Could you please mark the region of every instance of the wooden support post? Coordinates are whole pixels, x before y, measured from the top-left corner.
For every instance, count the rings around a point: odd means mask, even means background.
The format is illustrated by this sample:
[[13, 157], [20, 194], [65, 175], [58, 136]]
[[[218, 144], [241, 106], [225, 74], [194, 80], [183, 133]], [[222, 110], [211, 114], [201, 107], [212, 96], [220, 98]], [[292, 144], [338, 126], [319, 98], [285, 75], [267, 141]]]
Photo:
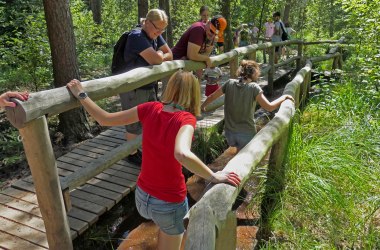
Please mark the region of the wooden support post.
[[226, 220], [221, 223], [219, 227], [217, 227], [217, 232], [216, 236], [215, 249], [225, 250], [236, 249], [237, 231], [237, 221], [235, 212], [231, 211], [229, 211], [227, 215], [227, 216]]
[[66, 189], [62, 191], [64, 202], [66, 212], [69, 212], [72, 207], [72, 205], [71, 201], [69, 188], [66, 188]]
[[300, 95], [301, 91], [300, 90], [301, 88], [300, 87], [296, 89], [295, 94], [295, 107], [296, 109], [300, 107], [300, 101], [301, 97]]
[[266, 64], [267, 62], [266, 53], [268, 49], [266, 48], [262, 50], [263, 56], [263, 63]]
[[269, 47], [269, 63], [270, 69], [268, 73], [268, 94], [271, 95], [273, 94], [274, 88], [273, 86], [275, 69], [274, 64], [275, 48], [273, 45], [270, 49]]
[[337, 57], [334, 57], [333, 60], [332, 66], [332, 70], [335, 70], [336, 69], [338, 64]]
[[296, 65], [296, 71], [299, 71], [301, 69], [302, 65], [302, 55], [303, 47], [303, 43], [299, 43], [298, 45], [297, 56], [301, 57], [298, 60], [297, 58]]
[[261, 205], [261, 221], [259, 230], [257, 234], [257, 240], [268, 240], [272, 230], [272, 222], [271, 217], [279, 207], [281, 193], [284, 189], [285, 177], [285, 170], [283, 165], [283, 161], [285, 157], [287, 150], [288, 139], [289, 131], [288, 127], [281, 136], [278, 142], [272, 146], [269, 162], [267, 173], [266, 187], [265, 191]]
[[239, 66], [238, 57], [238, 55], [237, 55], [230, 61], [229, 66], [230, 64], [230, 78], [234, 78], [237, 77], [236, 72]]
[[255, 61], [257, 60], [257, 51], [256, 50], [254, 51], [253, 52], [249, 54], [249, 59]]
[[28, 163], [32, 174], [38, 202], [45, 226], [49, 249], [56, 250], [63, 249], [68, 250], [73, 249], [70, 230], [65, 210], [56, 164], [55, 158], [49, 135], [47, 122], [45, 116], [43, 116], [29, 122], [25, 127], [19, 130], [21, 135]]

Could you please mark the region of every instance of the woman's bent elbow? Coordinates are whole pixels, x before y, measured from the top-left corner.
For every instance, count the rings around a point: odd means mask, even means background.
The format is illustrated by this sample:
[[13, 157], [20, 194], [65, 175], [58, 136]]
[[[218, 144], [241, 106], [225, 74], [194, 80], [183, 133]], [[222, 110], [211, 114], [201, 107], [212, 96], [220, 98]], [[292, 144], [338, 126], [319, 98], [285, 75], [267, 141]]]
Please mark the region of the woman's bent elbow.
[[175, 159], [180, 163], [183, 164], [186, 160], [187, 159], [189, 158], [188, 154], [186, 152], [180, 151], [182, 152], [175, 152], [174, 155]]

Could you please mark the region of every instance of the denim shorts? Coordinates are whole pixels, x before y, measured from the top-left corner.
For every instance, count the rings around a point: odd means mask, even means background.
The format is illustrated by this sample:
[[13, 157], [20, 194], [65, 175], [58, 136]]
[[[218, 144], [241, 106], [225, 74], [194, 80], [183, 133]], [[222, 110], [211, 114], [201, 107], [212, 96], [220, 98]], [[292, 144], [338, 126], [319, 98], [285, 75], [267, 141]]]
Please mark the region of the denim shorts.
[[[120, 97], [122, 109], [125, 110], [132, 108], [140, 104], [147, 102], [153, 101], [157, 101], [157, 96], [154, 87], [153, 87], [149, 89], [138, 89], [132, 90], [128, 92], [122, 93], [119, 95]], [[126, 131], [133, 134], [141, 134], [142, 132], [142, 126], [140, 122], [139, 122], [127, 125], [126, 126]]]
[[228, 130], [225, 130], [225, 135], [228, 145], [232, 147], [237, 147], [238, 150], [240, 150], [248, 144], [253, 138], [255, 134], [253, 132], [252, 134], [244, 133], [233, 132]]
[[184, 202], [177, 203], [167, 202], [156, 198], [150, 195], [137, 186], [135, 192], [135, 200], [137, 209], [140, 215], [146, 219], [150, 219], [154, 221], [157, 226], [164, 232], [169, 235], [178, 235], [184, 233], [185, 230], [183, 220], [189, 209], [187, 197]]

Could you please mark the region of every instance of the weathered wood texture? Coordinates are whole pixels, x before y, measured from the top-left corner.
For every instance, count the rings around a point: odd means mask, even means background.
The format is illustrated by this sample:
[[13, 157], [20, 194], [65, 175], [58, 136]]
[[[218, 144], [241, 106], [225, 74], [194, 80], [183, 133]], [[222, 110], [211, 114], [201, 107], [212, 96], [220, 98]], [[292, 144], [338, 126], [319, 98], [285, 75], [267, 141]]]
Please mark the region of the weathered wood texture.
[[50, 249], [72, 249], [72, 245], [70, 231], [67, 219], [57, 171], [54, 154], [50, 140], [46, 118], [43, 116], [31, 122], [27, 126], [20, 130], [25, 151], [31, 172], [35, 181], [35, 187], [40, 207], [41, 213], [45, 223], [47, 237]]
[[[271, 160], [272, 171], [276, 173], [270, 176], [278, 176], [277, 172], [281, 170], [285, 146], [287, 142], [290, 123], [295, 112], [296, 106], [289, 99], [282, 103], [277, 115], [262, 129], [257, 134], [236, 156], [229, 161], [224, 170], [229, 171], [233, 171], [239, 175], [242, 181], [241, 185], [237, 188], [224, 184], [217, 184], [207, 191], [198, 203], [191, 208], [187, 216], [189, 223], [187, 230], [188, 236], [187, 241], [185, 245], [186, 249], [216, 249], [216, 235], [217, 230], [222, 230], [223, 222], [228, 221], [228, 217], [232, 206], [240, 190], [258, 165], [270, 149], [274, 146], [273, 152]], [[307, 61], [306, 66], [300, 70], [292, 81], [285, 86], [284, 94], [289, 94], [295, 97], [297, 92], [299, 94], [300, 85], [306, 82], [304, 78], [308, 78], [311, 70], [312, 63]]]
[[[140, 67], [122, 74], [83, 82], [84, 89], [93, 100], [98, 100], [135, 89], [144, 85], [171, 75], [178, 69], [195, 70], [206, 67], [204, 63], [191, 61], [175, 60], [176, 61], [165, 62], [160, 65], [145, 67]], [[29, 94], [31, 95], [27, 102], [22, 102], [16, 99], [12, 100], [18, 103], [17, 108], [6, 108], [7, 116], [12, 125], [18, 128], [26, 127], [26, 123], [43, 115], [55, 115], [72, 109], [81, 105], [65, 86], [58, 88], [52, 89]], [[241, 54], [250, 54], [258, 50], [262, 50], [270, 47], [282, 45], [303, 43], [301, 41], [293, 40], [283, 42], [273, 43], [269, 43], [251, 45], [244, 47], [237, 48], [231, 51], [211, 58], [213, 65], [217, 66], [234, 60], [237, 64], [237, 56]], [[231, 67], [231, 71], [236, 70]], [[232, 72], [232, 76], [235, 74]]]

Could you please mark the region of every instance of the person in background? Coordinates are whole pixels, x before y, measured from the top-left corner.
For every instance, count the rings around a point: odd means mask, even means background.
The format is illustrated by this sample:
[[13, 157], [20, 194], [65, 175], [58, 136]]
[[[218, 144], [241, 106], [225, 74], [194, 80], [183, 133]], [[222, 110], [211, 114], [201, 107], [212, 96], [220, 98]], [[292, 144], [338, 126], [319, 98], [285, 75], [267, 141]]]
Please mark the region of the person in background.
[[204, 7], [203, 5], [200, 9], [200, 19], [199, 21], [205, 24], [207, 24], [207, 23], [209, 20], [209, 7], [204, 5]]
[[[140, 67], [160, 64], [165, 61], [169, 61], [173, 59], [172, 51], [171, 50], [161, 35], [165, 30], [168, 23], [168, 18], [166, 14], [163, 10], [153, 9], [146, 14], [146, 19], [142, 21], [142, 25], [141, 29], [135, 29], [130, 32], [126, 45], [125, 52], [125, 56], [127, 63], [127, 71]], [[157, 100], [157, 94], [156, 81], [137, 89], [124, 93], [119, 94], [123, 111], [126, 110], [145, 102]], [[141, 133], [142, 129], [141, 125], [138, 121], [137, 123], [126, 125], [126, 139], [131, 140], [135, 139]], [[142, 153], [139, 149], [127, 157], [126, 161], [137, 165], [141, 165]]]
[[214, 173], [190, 150], [196, 123], [195, 115], [200, 115], [200, 89], [198, 80], [192, 73], [179, 70], [170, 79], [167, 87], [162, 97], [162, 102], [157, 101], [144, 103], [130, 109], [114, 113], [110, 113], [102, 109], [86, 95], [80, 82], [74, 79], [68, 83], [67, 87], [96, 121], [105, 126], [117, 126], [134, 123], [140, 121], [143, 125], [143, 133], [142, 144], [144, 150], [141, 169], [137, 182], [135, 193], [136, 208], [142, 217], [153, 220], [159, 228], [158, 245], [157, 249], [162, 250], [180, 249], [181, 242], [185, 230], [183, 220], [189, 209], [185, 179], [182, 173], [182, 166], [203, 178], [213, 183], [228, 183], [237, 187], [240, 183], [240, 177], [232, 172], [221, 171]]
[[239, 47], [241, 47], [248, 46], [250, 41], [250, 33], [247, 24], [243, 24], [242, 27], [241, 31], [239, 33], [239, 39], [238, 37], [239, 43]]
[[285, 25], [285, 29], [288, 35], [290, 41], [291, 38], [292, 40], [292, 35], [296, 33], [296, 29], [295, 31], [291, 26], [289, 22], [286, 22]]
[[259, 28], [254, 25], [254, 23], [249, 23], [249, 29], [251, 37], [251, 43], [258, 43], [258, 39], [257, 41], [258, 36]]
[[[280, 12], [276, 12], [273, 14], [274, 26], [275, 24], [274, 31], [274, 32], [272, 36], [272, 42], [281, 42], [282, 40], [282, 31], [281, 24], [283, 28], [284, 26], [284, 25], [281, 20], [281, 16]], [[277, 46], [276, 45], [275, 50], [274, 64], [277, 64], [279, 59], [280, 58], [282, 49], [281, 46]]]
[[[185, 32], [180, 38], [176, 45], [172, 48], [173, 56], [175, 60], [188, 60], [200, 61], [205, 62], [206, 66], [209, 67], [211, 66], [210, 54], [214, 47], [215, 43], [218, 39], [218, 33], [223, 32], [227, 25], [225, 18], [219, 15], [214, 17], [205, 24], [199, 21], [192, 24]], [[198, 77], [202, 77], [199, 74]]]
[[288, 95], [284, 95], [271, 102], [268, 101], [259, 85], [256, 82], [260, 75], [260, 69], [258, 64], [251, 60], [242, 60], [236, 75], [240, 76], [238, 80], [234, 79], [231, 79], [224, 84], [217, 90], [207, 98], [201, 106], [201, 109], [204, 113], [206, 106], [222, 95], [225, 94], [224, 107], [225, 127], [224, 129], [226, 138], [229, 146], [234, 147], [239, 151], [249, 143], [256, 133], [256, 129], [254, 119], [255, 108], [257, 102], [264, 110], [272, 111], [279, 107], [281, 103], [287, 99], [294, 101], [292, 96]]
[[271, 41], [272, 35], [273, 35], [275, 26], [271, 18], [268, 18], [268, 21], [264, 24], [265, 32], [265, 39], [269, 41]]
[[16, 103], [9, 100], [12, 98], [16, 98], [22, 101], [27, 101], [29, 97], [29, 93], [25, 91], [25, 92], [8, 91], [0, 95], [0, 108], [9, 107], [16, 107]]
[[219, 88], [219, 84], [222, 74], [223, 74], [220, 68], [218, 67], [209, 67], [211, 68], [206, 68], [205, 73], [205, 77], [207, 81], [206, 84], [205, 92], [205, 96], [209, 96]]
[[[290, 28], [290, 24], [291, 23], [287, 22], [285, 24], [285, 30], [288, 35], [289, 40], [293, 39], [292, 38], [292, 35], [296, 33], [296, 32], [291, 26]], [[289, 57], [290, 50], [291, 50], [290, 46], [283, 46], [282, 51], [282, 57], [284, 60], [288, 57]]]

